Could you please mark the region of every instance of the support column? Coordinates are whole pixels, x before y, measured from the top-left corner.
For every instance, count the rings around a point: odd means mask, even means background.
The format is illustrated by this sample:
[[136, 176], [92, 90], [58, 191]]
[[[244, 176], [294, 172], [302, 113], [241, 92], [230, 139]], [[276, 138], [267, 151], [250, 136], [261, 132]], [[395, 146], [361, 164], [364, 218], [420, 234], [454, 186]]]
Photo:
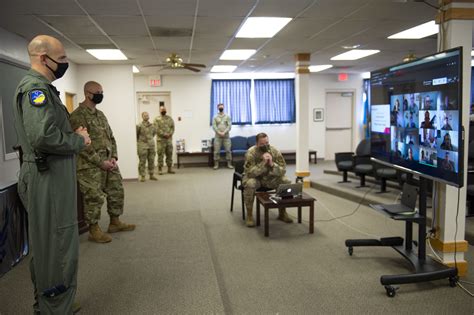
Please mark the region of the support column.
[[296, 153], [296, 176], [303, 178], [303, 183], [304, 187], [310, 187], [310, 182], [309, 178], [310, 174], [309, 167], [309, 160], [308, 156], [309, 152], [309, 122], [308, 118], [309, 108], [309, 80], [310, 73], [309, 69], [310, 61], [310, 53], [299, 53], [295, 55], [296, 63], [295, 91], [296, 93], [296, 134], [297, 138]]
[[438, 36], [438, 46], [440, 51], [459, 46], [463, 46], [463, 71], [462, 78], [463, 82], [462, 99], [458, 101], [462, 104], [462, 114], [461, 123], [464, 128], [464, 186], [459, 190], [455, 187], [437, 182], [434, 187], [437, 197], [434, 201], [435, 209], [435, 238], [429, 239], [433, 247], [439, 252], [444, 264], [452, 266], [456, 265], [461, 276], [466, 274], [468, 267], [464, 255], [468, 248], [468, 244], [464, 239], [465, 233], [466, 195], [467, 169], [470, 101], [471, 63], [472, 37], [474, 14], [474, 4], [459, 0], [441, 0], [442, 11], [437, 15], [437, 21], [441, 27]]

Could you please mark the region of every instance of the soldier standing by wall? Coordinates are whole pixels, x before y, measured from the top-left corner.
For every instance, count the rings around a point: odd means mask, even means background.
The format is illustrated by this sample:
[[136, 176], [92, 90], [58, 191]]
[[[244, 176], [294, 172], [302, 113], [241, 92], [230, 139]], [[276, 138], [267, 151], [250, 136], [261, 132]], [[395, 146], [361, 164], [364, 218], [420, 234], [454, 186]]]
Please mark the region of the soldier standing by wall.
[[91, 142], [86, 129], [79, 124], [74, 133], [68, 120], [68, 114], [59, 97], [59, 93], [51, 82], [62, 77], [68, 68], [67, 58], [63, 45], [55, 38], [43, 34], [34, 38], [28, 45], [28, 53], [30, 57], [31, 69], [20, 82], [15, 93], [14, 106], [15, 127], [20, 145], [24, 154], [18, 182], [18, 193], [28, 213], [28, 228], [31, 253], [30, 270], [34, 287], [35, 303], [33, 307], [35, 313], [48, 314], [70, 314], [79, 310], [79, 305], [74, 302], [77, 286], [77, 272], [79, 248], [77, 216], [76, 163], [75, 155]]
[[175, 128], [173, 119], [167, 114], [166, 108], [164, 105], [160, 105], [160, 117], [155, 117], [154, 123], [157, 135], [157, 143], [158, 165], [159, 174], [162, 175], [163, 173], [162, 169], [163, 167], [163, 160], [164, 154], [166, 157], [166, 164], [168, 168], [168, 173], [172, 174], [176, 173], [172, 169], [172, 156], [173, 150], [172, 137]]
[[[287, 184], [291, 182], [285, 177], [286, 169], [286, 163], [280, 151], [274, 147], [270, 146], [268, 136], [264, 133], [259, 133], [256, 137], [256, 145], [252, 147], [247, 151], [245, 159], [243, 180], [245, 205], [247, 210], [247, 215], [246, 224], [249, 228], [255, 226], [253, 219], [253, 207], [256, 190], [261, 187], [273, 189], [277, 188], [281, 184]], [[294, 222], [288, 215], [285, 209], [279, 209], [279, 214], [278, 219], [288, 223]]]
[[148, 112], [143, 112], [142, 117], [143, 121], [138, 125], [136, 129], [137, 135], [137, 144], [139, 160], [139, 167], [140, 181], [145, 182], [145, 171], [147, 162], [148, 160], [148, 172], [151, 180], [158, 180], [154, 175], [154, 169], [155, 167], [154, 162], [156, 153], [155, 148], [154, 137], [156, 134], [155, 126], [149, 122], [149, 116]]
[[231, 142], [229, 134], [232, 126], [232, 122], [230, 116], [224, 113], [224, 105], [221, 103], [217, 105], [219, 112], [213, 119], [212, 127], [215, 132], [214, 143], [214, 169], [217, 170], [219, 166], [220, 154], [220, 150], [223, 144], [224, 146], [226, 155], [227, 165], [228, 168], [233, 169], [232, 163], [231, 146]]
[[89, 226], [89, 241], [100, 243], [106, 243], [112, 240], [110, 235], [102, 232], [98, 224], [103, 203], [107, 198], [107, 211], [110, 217], [110, 222], [107, 233], [112, 233], [124, 231], [131, 231], [135, 229], [135, 225], [121, 222], [118, 217], [123, 214], [124, 200], [124, 191], [122, 183], [122, 177], [117, 162], [118, 158], [116, 142], [109, 124], [103, 112], [95, 108], [103, 99], [103, 90], [100, 84], [90, 80], [84, 86], [85, 99], [71, 115], [70, 119], [72, 127], [83, 126], [88, 129], [93, 144], [79, 154], [78, 158], [77, 175], [84, 204], [85, 221]]

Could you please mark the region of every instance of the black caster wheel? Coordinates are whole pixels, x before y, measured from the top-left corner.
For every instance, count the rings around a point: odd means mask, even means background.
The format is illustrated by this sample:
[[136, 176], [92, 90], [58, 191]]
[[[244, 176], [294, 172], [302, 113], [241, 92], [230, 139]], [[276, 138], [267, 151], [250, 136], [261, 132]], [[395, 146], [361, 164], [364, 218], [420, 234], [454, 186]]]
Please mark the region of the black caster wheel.
[[348, 252], [351, 257], [353, 254], [353, 247], [351, 246], [352, 247], [348, 247]]
[[449, 279], [449, 283], [450, 287], [454, 287], [452, 288], [456, 287], [458, 281], [458, 277], [456, 276], [454, 277], [450, 277]]
[[390, 297], [395, 297], [397, 288], [395, 288], [389, 285], [386, 285], [385, 287], [387, 296]]

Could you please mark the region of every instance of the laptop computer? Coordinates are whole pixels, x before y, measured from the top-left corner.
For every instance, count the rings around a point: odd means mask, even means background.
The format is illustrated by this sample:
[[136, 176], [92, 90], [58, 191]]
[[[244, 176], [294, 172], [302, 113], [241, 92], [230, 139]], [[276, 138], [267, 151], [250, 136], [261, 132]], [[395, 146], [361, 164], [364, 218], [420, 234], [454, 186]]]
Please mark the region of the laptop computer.
[[380, 205], [384, 210], [391, 214], [402, 214], [406, 213], [410, 214], [415, 212], [416, 203], [418, 195], [418, 191], [417, 187], [406, 183], [403, 186], [401, 202], [400, 204], [384, 204]]
[[285, 198], [289, 198], [297, 196], [301, 194], [303, 186], [302, 183], [297, 183], [293, 184], [281, 184], [277, 187], [276, 192], [276, 196], [278, 197]]

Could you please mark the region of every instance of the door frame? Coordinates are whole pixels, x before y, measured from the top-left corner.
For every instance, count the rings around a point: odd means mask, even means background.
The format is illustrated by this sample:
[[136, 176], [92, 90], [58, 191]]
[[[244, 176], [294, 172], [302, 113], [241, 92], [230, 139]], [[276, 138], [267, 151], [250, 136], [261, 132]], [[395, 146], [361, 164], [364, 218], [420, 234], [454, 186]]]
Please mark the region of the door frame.
[[165, 96], [169, 97], [170, 101], [170, 104], [166, 105], [168, 106], [167, 110], [169, 111], [169, 115], [171, 115], [172, 109], [172, 104], [171, 91], [136, 91], [135, 100], [136, 121], [138, 122], [141, 121], [141, 114], [139, 110], [139, 96], [143, 95], [158, 96]]
[[325, 117], [325, 124], [324, 128], [325, 133], [324, 142], [325, 157], [326, 155], [327, 137], [326, 130], [327, 132], [326, 121], [327, 121], [326, 116], [328, 111], [327, 108], [328, 97], [327, 97], [329, 93], [352, 93], [351, 110], [352, 115], [351, 124], [351, 151], [354, 151], [354, 144], [355, 131], [354, 129], [356, 125], [357, 127], [357, 119], [355, 111], [356, 107], [356, 101], [357, 89], [352, 88], [349, 88], [345, 89], [325, 89], [324, 99]]

